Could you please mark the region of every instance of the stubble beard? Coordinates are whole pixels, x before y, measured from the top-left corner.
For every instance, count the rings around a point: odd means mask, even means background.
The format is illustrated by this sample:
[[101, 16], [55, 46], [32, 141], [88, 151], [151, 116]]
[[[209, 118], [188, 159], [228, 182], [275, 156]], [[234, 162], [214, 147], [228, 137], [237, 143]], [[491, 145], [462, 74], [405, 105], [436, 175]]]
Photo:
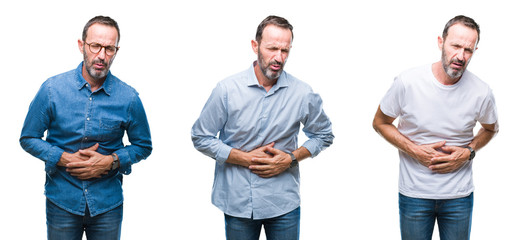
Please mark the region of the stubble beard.
[[[100, 80], [104, 79], [107, 75], [112, 62], [114, 58], [111, 58], [110, 62], [106, 64], [105, 60], [97, 59], [95, 59], [91, 62], [88, 61], [87, 57], [86, 50], [83, 51], [84, 60], [84, 64], [86, 64], [85, 68], [90, 76], [94, 79], [96, 80]], [[95, 70], [96, 69], [92, 66], [97, 63], [100, 63], [106, 65], [105, 69], [104, 70], [100, 72]]]
[[[265, 62], [262, 54], [259, 49], [258, 54], [258, 63], [261, 71], [265, 77], [272, 81], [274, 81], [278, 79], [282, 73], [283, 71], [284, 64], [275, 60], [268, 63]], [[275, 72], [270, 69], [269, 67], [271, 64], [275, 64], [280, 65], [280, 67], [279, 71]]]
[[[442, 53], [441, 62], [442, 62], [442, 66], [444, 70], [449, 77], [453, 79], [460, 78], [463, 74], [469, 62], [469, 60], [466, 62], [459, 60], [456, 58], [454, 58], [450, 61], [447, 60], [445, 51], [443, 49]], [[463, 68], [460, 70], [456, 70], [450, 67], [450, 65], [454, 62], [463, 64]]]

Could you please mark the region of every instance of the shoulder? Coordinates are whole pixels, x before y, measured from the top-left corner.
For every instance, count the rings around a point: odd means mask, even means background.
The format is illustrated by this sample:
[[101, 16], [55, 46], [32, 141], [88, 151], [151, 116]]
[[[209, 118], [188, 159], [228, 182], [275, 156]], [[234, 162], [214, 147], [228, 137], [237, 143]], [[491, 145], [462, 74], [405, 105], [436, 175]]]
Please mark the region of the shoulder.
[[113, 87], [111, 88], [115, 88], [117, 89], [116, 91], [121, 93], [122, 94], [127, 96], [136, 97], [139, 95], [138, 91], [131, 86], [125, 82], [121, 80], [117, 77], [113, 75], [110, 75], [110, 80]]
[[421, 65], [423, 66], [414, 67], [406, 70], [400, 73], [397, 77], [397, 79], [398, 79], [404, 83], [407, 83], [416, 79], [425, 77], [431, 74], [432, 74], [431, 65]]
[[49, 78], [45, 81], [45, 84], [55, 84], [73, 80], [75, 77], [76, 71], [74, 70], [69, 70], [71, 71], [64, 72], [57, 75], [53, 76]]
[[468, 70], [466, 70], [460, 80], [464, 82], [469, 84], [463, 84], [471, 88], [476, 89], [480, 91], [486, 92], [491, 91], [491, 89], [489, 85], [477, 76]]
[[74, 86], [75, 72], [75, 70], [71, 70], [66, 72], [53, 76], [49, 78], [43, 82], [40, 88], [40, 91], [48, 91], [55, 90], [53, 91], [65, 90], [65, 91], [70, 87]]
[[251, 76], [248, 69], [243, 71], [239, 72], [229, 76], [225, 78], [217, 83], [218, 86], [226, 86], [241, 85], [245, 85], [251, 82]]
[[313, 90], [311, 86], [307, 83], [290, 74], [286, 72], [283, 73], [286, 74], [286, 77], [288, 88], [292, 87], [298, 91], [299, 92], [307, 94], [313, 93]]

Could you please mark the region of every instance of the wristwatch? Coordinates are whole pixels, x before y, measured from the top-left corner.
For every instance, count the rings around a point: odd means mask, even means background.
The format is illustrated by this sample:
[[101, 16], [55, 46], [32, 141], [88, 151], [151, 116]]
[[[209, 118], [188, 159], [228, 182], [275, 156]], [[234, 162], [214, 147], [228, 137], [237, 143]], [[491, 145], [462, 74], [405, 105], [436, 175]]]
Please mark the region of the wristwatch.
[[298, 161], [294, 155], [294, 154], [290, 152], [285, 152], [290, 155], [292, 162], [291, 161], [289, 169], [290, 168], [292, 168], [298, 165]]
[[476, 154], [475, 152], [471, 147], [467, 146], [466, 148], [470, 151], [469, 162], [470, 160], [471, 162], [472, 158], [473, 160]]
[[110, 155], [114, 158], [113, 159], [111, 170], [115, 170], [115, 169], [119, 168], [120, 164], [118, 156], [114, 153]]

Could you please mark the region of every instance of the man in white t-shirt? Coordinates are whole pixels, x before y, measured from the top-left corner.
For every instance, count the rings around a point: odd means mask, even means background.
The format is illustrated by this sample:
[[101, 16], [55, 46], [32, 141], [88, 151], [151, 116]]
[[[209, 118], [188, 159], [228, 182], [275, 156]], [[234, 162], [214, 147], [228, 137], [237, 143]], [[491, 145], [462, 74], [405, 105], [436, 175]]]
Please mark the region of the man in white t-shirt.
[[[488, 85], [466, 69], [473, 54], [477, 48], [480, 32], [478, 24], [471, 18], [457, 15], [446, 24], [442, 37], [438, 37], [438, 46], [442, 53], [441, 60], [432, 64], [408, 70], [396, 77], [393, 84], [381, 101], [373, 122], [374, 129], [389, 142], [399, 149], [400, 162], [399, 191], [400, 226], [402, 239], [431, 239], [436, 218], [437, 220], [441, 239], [469, 239], [473, 204], [472, 164], [475, 153], [488, 143], [498, 130], [496, 106], [492, 92]], [[478, 121], [481, 127], [477, 134], [473, 136], [473, 130]], [[398, 127], [393, 126], [393, 121], [399, 117]]]

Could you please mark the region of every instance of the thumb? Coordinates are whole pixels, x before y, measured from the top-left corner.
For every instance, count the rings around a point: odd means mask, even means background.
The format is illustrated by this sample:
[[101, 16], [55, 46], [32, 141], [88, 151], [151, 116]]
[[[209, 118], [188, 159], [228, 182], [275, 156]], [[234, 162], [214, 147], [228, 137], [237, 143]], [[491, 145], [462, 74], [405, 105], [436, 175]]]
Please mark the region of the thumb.
[[273, 148], [275, 144], [275, 142], [272, 142], [266, 145], [266, 147], [268, 147]]

